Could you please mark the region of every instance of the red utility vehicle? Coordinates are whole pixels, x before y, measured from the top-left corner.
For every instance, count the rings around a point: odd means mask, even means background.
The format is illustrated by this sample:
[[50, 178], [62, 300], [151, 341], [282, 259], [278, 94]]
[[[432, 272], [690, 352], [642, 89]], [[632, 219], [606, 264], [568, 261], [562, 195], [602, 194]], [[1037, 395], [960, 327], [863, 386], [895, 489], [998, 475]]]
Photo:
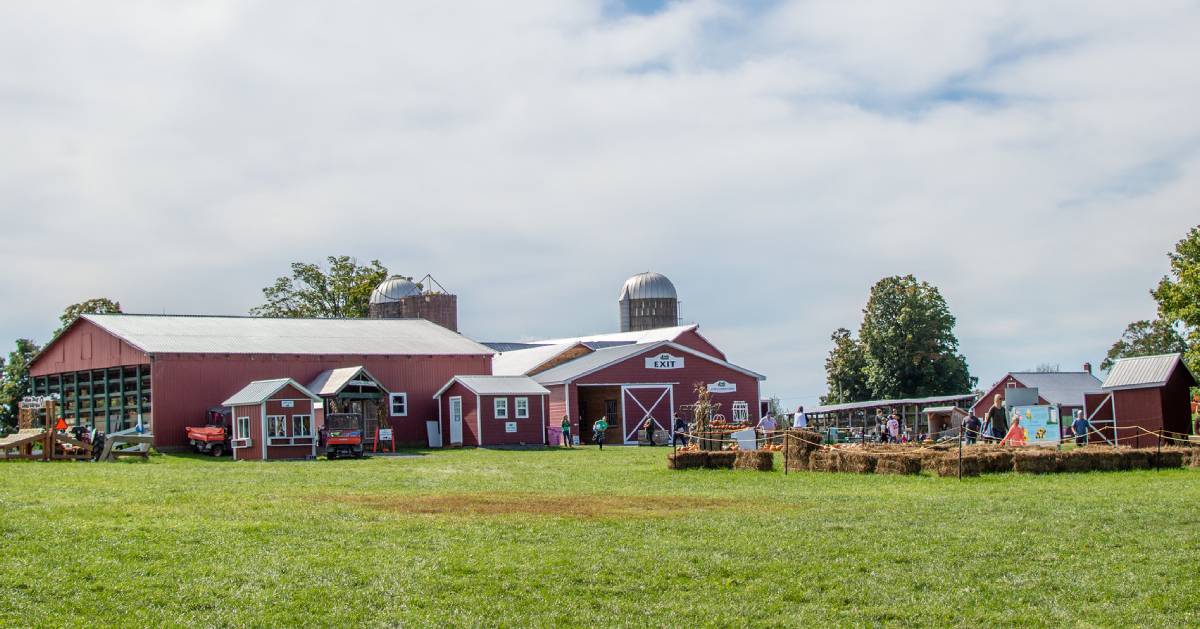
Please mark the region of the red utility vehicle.
[[231, 409], [224, 407], [212, 407], [206, 413], [205, 426], [196, 427], [190, 426], [185, 428], [187, 438], [197, 453], [205, 453], [219, 457], [230, 450], [231, 420]]
[[325, 421], [326, 438], [325, 442], [327, 459], [332, 460], [341, 457], [361, 458], [364, 452], [363, 439], [365, 424], [362, 416], [354, 413], [336, 413], [327, 415]]

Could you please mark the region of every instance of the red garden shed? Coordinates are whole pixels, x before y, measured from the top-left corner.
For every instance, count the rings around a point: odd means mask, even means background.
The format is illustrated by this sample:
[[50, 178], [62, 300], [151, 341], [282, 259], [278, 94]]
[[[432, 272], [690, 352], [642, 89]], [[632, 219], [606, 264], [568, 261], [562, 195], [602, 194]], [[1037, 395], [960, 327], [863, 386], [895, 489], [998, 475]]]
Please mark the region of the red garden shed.
[[231, 442], [234, 460], [255, 460], [315, 458], [317, 453], [317, 436], [322, 423], [321, 399], [289, 377], [251, 382], [221, 404], [232, 409], [233, 427]]
[[1146, 446], [1157, 442], [1157, 437], [1148, 433], [1163, 433], [1170, 438], [1184, 438], [1192, 433], [1190, 398], [1190, 388], [1197, 385], [1195, 379], [1178, 353], [1118, 359], [1103, 382], [1104, 396], [1089, 396], [1087, 414], [1096, 427], [1110, 437], [1114, 423], [1122, 444]]
[[547, 442], [547, 399], [549, 391], [527, 376], [491, 376], [469, 375], [451, 378], [434, 396], [439, 408], [439, 420], [443, 445], [465, 445], [482, 446], [505, 445], [541, 445]]

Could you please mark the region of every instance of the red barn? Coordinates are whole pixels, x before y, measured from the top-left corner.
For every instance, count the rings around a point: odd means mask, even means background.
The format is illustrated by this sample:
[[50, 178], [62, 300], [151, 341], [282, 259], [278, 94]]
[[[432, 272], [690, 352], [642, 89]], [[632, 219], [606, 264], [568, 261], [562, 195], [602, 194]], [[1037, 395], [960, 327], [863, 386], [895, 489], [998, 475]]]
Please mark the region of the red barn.
[[761, 419], [759, 403], [761, 375], [728, 362], [713, 354], [671, 340], [614, 346], [598, 349], [535, 374], [533, 379], [550, 390], [548, 415], [552, 424], [558, 425], [564, 415], [569, 415], [573, 433], [583, 440], [591, 439], [591, 424], [604, 415], [612, 429], [608, 441], [616, 443], [637, 444], [642, 425], [650, 419], [659, 431], [669, 433], [674, 413], [690, 420], [690, 407], [697, 401], [696, 384], [706, 385], [714, 402], [721, 404], [720, 411], [729, 420], [743, 420], [755, 424]]
[[544, 445], [547, 441], [547, 399], [549, 391], [527, 376], [477, 376], [457, 376], [449, 380], [434, 396], [439, 408], [439, 422], [444, 445], [492, 446], [497, 445]]
[[234, 460], [315, 458], [317, 453], [317, 435], [322, 423], [321, 398], [289, 378], [253, 381], [221, 403], [232, 409], [233, 427], [231, 442]]
[[1149, 433], [1163, 433], [1170, 438], [1185, 438], [1192, 433], [1192, 427], [1189, 389], [1197, 384], [1179, 353], [1118, 359], [1102, 385], [1107, 395], [1090, 395], [1086, 415], [1110, 440], [1114, 424], [1122, 444], [1147, 446], [1158, 442], [1158, 437]]
[[1004, 398], [1006, 390], [1016, 388], [1036, 388], [1038, 392], [1038, 405], [1058, 406], [1060, 417], [1069, 418], [1075, 410], [1083, 410], [1085, 403], [1085, 394], [1097, 392], [1101, 389], [1101, 381], [1091, 373], [1090, 365], [1085, 365], [1085, 370], [1077, 372], [1010, 372], [993, 385], [986, 393], [977, 400], [970, 410], [976, 417], [984, 417], [993, 404], [994, 394], [1001, 394]]
[[69, 423], [110, 431], [131, 427], [141, 418], [153, 431], [157, 449], [187, 446], [184, 427], [203, 421], [207, 409], [216, 406], [252, 381], [283, 378], [312, 383], [326, 370], [354, 367], [366, 369], [383, 388], [389, 405], [384, 420], [393, 430], [398, 444], [426, 445], [426, 420], [437, 420], [438, 409], [432, 395], [454, 375], [490, 374], [492, 350], [443, 327], [420, 319], [283, 319], [250, 317], [127, 315], [83, 315], [46, 346], [30, 366], [34, 395], [60, 394], [64, 416]]

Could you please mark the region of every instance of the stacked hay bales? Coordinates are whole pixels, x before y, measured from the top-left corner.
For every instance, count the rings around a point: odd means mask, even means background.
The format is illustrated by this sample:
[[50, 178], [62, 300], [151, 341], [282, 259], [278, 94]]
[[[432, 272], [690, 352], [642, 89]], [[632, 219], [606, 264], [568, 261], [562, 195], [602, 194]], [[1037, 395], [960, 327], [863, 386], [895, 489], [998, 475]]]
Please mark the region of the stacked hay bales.
[[741, 451], [736, 453], [733, 469], [763, 471], [769, 471], [773, 470], [774, 460], [774, 455], [772, 451]]
[[707, 453], [702, 451], [680, 451], [668, 455], [668, 469], [678, 470], [702, 468], [707, 466], [708, 460]]
[[1127, 470], [1149, 469], [1151, 465], [1151, 457], [1154, 451], [1149, 451], [1130, 448], [1121, 448], [1118, 450], [1120, 457], [1120, 470]]
[[707, 454], [707, 460], [706, 467], [712, 469], [732, 469], [739, 453], [735, 451], [709, 451]]
[[1053, 450], [1033, 448], [1018, 450], [1012, 454], [1012, 470], [1019, 473], [1052, 473], [1058, 471], [1058, 453]]
[[835, 472], [840, 471], [840, 461], [839, 450], [832, 449], [817, 450], [812, 452], [809, 456], [809, 470], [817, 472]]
[[[935, 457], [923, 457], [922, 462], [924, 468], [931, 471], [939, 477], [953, 477], [959, 475], [960, 459], [957, 453], [946, 453]], [[971, 453], [961, 456], [961, 476], [979, 476], [983, 470], [983, 455]]]
[[813, 453], [821, 451], [822, 435], [814, 431], [797, 429], [786, 432], [784, 449], [785, 455], [785, 466], [787, 471], [808, 471], [811, 467], [810, 458]]

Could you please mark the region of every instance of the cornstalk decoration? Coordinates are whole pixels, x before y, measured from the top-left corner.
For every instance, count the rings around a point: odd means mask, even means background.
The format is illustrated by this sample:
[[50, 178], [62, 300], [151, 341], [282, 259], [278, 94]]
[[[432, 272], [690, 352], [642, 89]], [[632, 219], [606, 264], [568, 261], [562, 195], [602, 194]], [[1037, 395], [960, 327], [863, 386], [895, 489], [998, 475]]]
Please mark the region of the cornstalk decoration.
[[712, 447], [711, 441], [704, 438], [709, 430], [712, 418], [720, 408], [721, 404], [712, 402], [711, 395], [705, 383], [701, 382], [694, 385], [694, 390], [697, 395], [697, 400], [693, 410], [696, 427], [695, 432], [701, 436], [701, 449], [709, 449], [704, 446]]

